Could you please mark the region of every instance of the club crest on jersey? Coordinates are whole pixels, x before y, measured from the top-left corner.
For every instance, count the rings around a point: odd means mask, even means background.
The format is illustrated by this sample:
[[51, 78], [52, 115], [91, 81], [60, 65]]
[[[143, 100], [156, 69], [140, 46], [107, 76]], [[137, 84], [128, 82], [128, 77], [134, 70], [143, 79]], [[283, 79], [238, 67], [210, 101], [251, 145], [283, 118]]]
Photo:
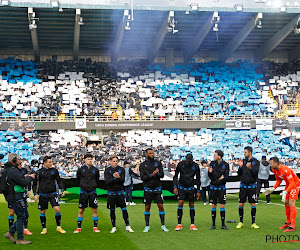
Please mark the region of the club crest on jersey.
[[93, 170], [92, 173], [95, 173], [95, 170]]
[[225, 169], [225, 165], [222, 165], [222, 169]]
[[195, 166], [194, 167], [193, 165], [192, 170], [195, 170]]
[[52, 169], [51, 174], [54, 175], [54, 171]]
[[154, 166], [157, 167], [159, 165], [155, 162]]
[[252, 165], [255, 165], [255, 161], [254, 162], [253, 160]]

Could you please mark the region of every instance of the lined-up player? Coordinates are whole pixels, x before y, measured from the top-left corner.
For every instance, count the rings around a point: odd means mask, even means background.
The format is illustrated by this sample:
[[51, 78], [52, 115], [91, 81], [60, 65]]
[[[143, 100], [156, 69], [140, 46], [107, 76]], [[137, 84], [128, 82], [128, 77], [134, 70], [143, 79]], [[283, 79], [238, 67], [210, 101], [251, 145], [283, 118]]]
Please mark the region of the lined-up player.
[[248, 146], [244, 150], [244, 155], [245, 157], [241, 165], [238, 170], [238, 176], [240, 176], [240, 181], [241, 181], [240, 185], [239, 202], [239, 213], [240, 221], [236, 227], [238, 229], [243, 228], [244, 205], [247, 199], [247, 197], [251, 207], [251, 211], [252, 223], [251, 228], [257, 229], [260, 227], [255, 223], [256, 215], [256, 209], [257, 197], [256, 193], [257, 185], [257, 181], [260, 162], [252, 156], [253, 148]]
[[140, 166], [140, 175], [143, 182], [144, 188], [144, 193], [145, 213], [144, 211], [146, 226], [142, 232], [149, 232], [150, 228], [149, 224], [150, 216], [150, 211], [152, 200], [157, 204], [159, 210], [159, 214], [161, 222], [161, 230], [165, 232], [169, 231], [165, 225], [165, 213], [163, 205], [163, 197], [161, 183], [160, 179], [164, 177], [164, 174], [161, 162], [154, 159], [154, 152], [152, 148], [148, 148], [146, 151], [146, 159]]
[[[174, 190], [174, 194], [177, 195], [178, 201], [178, 208], [177, 212], [178, 224], [174, 230], [179, 231], [183, 229], [181, 224], [183, 212], [183, 207], [185, 199], [189, 202], [190, 214], [191, 223], [190, 230], [198, 230], [194, 223], [195, 217], [195, 209], [194, 204], [196, 196], [198, 201], [200, 197], [200, 172], [199, 165], [193, 161], [193, 154], [187, 154], [186, 159], [178, 163], [173, 180]], [[194, 186], [197, 185], [197, 192]], [[179, 180], [177, 179], [179, 175]]]
[[80, 187], [79, 210], [77, 220], [77, 228], [73, 233], [80, 233], [83, 219], [83, 215], [85, 210], [88, 206], [91, 207], [92, 211], [93, 228], [93, 232], [97, 233], [101, 231], [98, 228], [98, 210], [97, 212], [98, 204], [98, 200], [97, 196], [96, 189], [99, 183], [99, 170], [92, 165], [93, 161], [93, 154], [87, 153], [84, 157], [85, 165], [78, 169], [77, 174], [77, 179], [79, 183]]
[[209, 229], [216, 229], [215, 223], [216, 217], [216, 211], [217, 203], [220, 202], [220, 213], [222, 224], [221, 229], [228, 230], [227, 226], [225, 224], [225, 215], [226, 193], [226, 182], [228, 178], [229, 174], [229, 164], [223, 160], [224, 153], [220, 150], [216, 150], [214, 154], [214, 160], [210, 163], [208, 171], [208, 175], [211, 180], [210, 191], [210, 203], [212, 203], [211, 213], [212, 217], [212, 227]]
[[38, 205], [38, 209], [40, 209], [40, 218], [41, 224], [43, 229], [41, 233], [43, 235], [47, 233], [46, 220], [46, 210], [48, 209], [48, 205], [49, 201], [55, 212], [55, 218], [57, 226], [56, 231], [65, 235], [66, 231], [61, 228], [61, 214], [59, 206], [59, 201], [58, 194], [56, 188], [57, 183], [62, 193], [62, 198], [65, 195], [63, 185], [61, 180], [59, 174], [58, 170], [53, 167], [53, 162], [50, 156], [45, 156], [43, 159], [43, 167], [37, 171], [36, 178], [33, 183], [33, 190], [35, 203], [39, 201]]

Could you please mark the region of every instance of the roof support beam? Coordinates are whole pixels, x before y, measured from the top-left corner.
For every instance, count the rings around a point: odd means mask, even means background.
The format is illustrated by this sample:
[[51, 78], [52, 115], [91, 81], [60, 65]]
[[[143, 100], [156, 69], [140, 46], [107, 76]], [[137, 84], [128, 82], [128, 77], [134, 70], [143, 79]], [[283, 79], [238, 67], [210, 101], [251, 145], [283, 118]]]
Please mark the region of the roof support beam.
[[300, 15], [297, 15], [287, 24], [280, 30], [268, 40], [260, 47], [255, 51], [255, 57], [256, 61], [259, 61], [263, 59], [281, 43], [293, 30], [296, 24], [300, 17]]
[[81, 10], [80, 9], [76, 9], [75, 19], [74, 30], [73, 47], [73, 60], [78, 60], [79, 54], [79, 50], [80, 32], [81, 19], [80, 21]]
[[219, 59], [223, 61], [225, 61], [231, 57], [232, 55], [241, 44], [248, 36], [251, 32], [256, 26], [256, 21], [259, 17], [259, 14], [255, 14], [251, 19], [232, 39], [226, 44], [224, 48], [222, 48], [219, 52]]
[[148, 60], [150, 64], [153, 63], [154, 60], [168, 32], [168, 28], [169, 12], [168, 14], [165, 18], [161, 26], [159, 31], [152, 42], [153, 45], [151, 46], [148, 52]]
[[185, 59], [187, 60], [191, 59], [200, 47], [207, 35], [212, 28], [214, 24], [212, 21], [214, 17], [214, 14], [209, 14], [206, 19], [207, 19], [203, 25], [198, 31], [194, 38], [192, 43], [191, 44], [188, 48], [188, 49], [185, 53]]
[[33, 48], [34, 58], [36, 61], [39, 61], [40, 57], [39, 45], [38, 41], [37, 26], [36, 21], [37, 23], [38, 18], [35, 17], [35, 13], [33, 10], [33, 8], [28, 8], [28, 15], [29, 25], [29, 29], [31, 33], [32, 44]]

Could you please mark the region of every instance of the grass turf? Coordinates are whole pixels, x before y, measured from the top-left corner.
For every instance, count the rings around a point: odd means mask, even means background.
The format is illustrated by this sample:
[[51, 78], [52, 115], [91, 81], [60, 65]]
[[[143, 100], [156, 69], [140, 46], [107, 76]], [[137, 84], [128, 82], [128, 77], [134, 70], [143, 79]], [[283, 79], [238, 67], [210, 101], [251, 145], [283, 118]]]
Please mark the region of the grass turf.
[[[117, 221], [117, 227], [118, 231], [114, 234], [109, 233], [111, 227], [109, 211], [106, 207], [106, 199], [103, 197], [99, 197], [99, 225], [100, 233], [92, 233], [93, 224], [92, 220], [91, 209], [86, 209], [82, 226], [82, 233], [74, 235], [73, 232], [77, 226], [76, 220], [78, 209], [78, 195], [69, 192], [64, 199], [67, 204], [61, 204], [62, 222], [62, 227], [68, 232], [64, 235], [58, 234], [55, 230], [56, 228], [54, 214], [54, 210], [50, 209], [46, 212], [48, 233], [47, 235], [40, 235], [41, 229], [39, 218], [39, 212], [35, 203], [29, 203], [29, 228], [34, 235], [24, 237], [28, 240], [32, 240], [32, 244], [23, 248], [38, 249], [91, 249], [95, 248], [108, 249], [183, 249], [191, 248], [194, 249], [271, 249], [294, 249], [299, 248], [299, 242], [271, 244], [273, 243], [266, 243], [266, 235], [271, 235], [275, 236], [285, 234], [278, 229], [285, 221], [285, 211], [284, 206], [273, 204], [268, 205], [264, 202], [260, 202], [257, 206], [257, 217], [256, 221], [260, 228], [256, 230], [250, 228], [251, 224], [250, 209], [249, 203], [245, 205], [244, 228], [240, 229], [235, 229], [236, 223], [227, 223], [229, 231], [220, 230], [221, 223], [219, 213], [219, 207], [217, 210], [217, 230], [209, 230], [211, 225], [210, 206], [205, 206], [200, 202], [195, 202], [196, 216], [195, 223], [199, 230], [194, 232], [189, 230], [190, 221], [188, 205], [186, 203], [183, 210], [183, 230], [179, 232], [174, 231], [177, 224], [177, 204], [176, 200], [168, 200], [165, 202], [166, 220], [166, 225], [171, 232], [160, 232], [160, 223], [157, 206], [153, 203], [151, 212], [150, 223], [151, 229], [149, 233], [143, 233], [142, 231], [145, 225], [144, 218], [144, 207], [141, 199], [136, 199], [137, 206], [128, 206], [130, 223], [135, 233], [129, 233], [125, 232], [125, 227], [120, 209], [116, 211]], [[227, 195], [226, 220], [234, 220], [239, 221], [238, 210], [238, 199], [236, 195]], [[3, 235], [8, 230], [8, 222], [7, 218], [8, 212], [7, 205], [4, 200], [0, 195], [0, 231]], [[16, 246], [6, 239], [1, 234], [0, 241], [0, 249], [11, 249]], [[279, 195], [272, 195], [271, 198], [274, 203], [281, 204]], [[300, 235], [297, 231], [286, 235]], [[262, 200], [266, 197], [260, 197]]]
[[[136, 198], [142, 198], [144, 194], [144, 191], [142, 190], [135, 190], [132, 192], [132, 196]], [[73, 188], [69, 188], [65, 191], [67, 191], [71, 193], [79, 195], [80, 193], [80, 188], [78, 187], [71, 187]], [[97, 195], [99, 196], [103, 195], [107, 195], [107, 190], [102, 189], [98, 188], [95, 190], [97, 191]], [[166, 197], [174, 197], [175, 195], [169, 191], [167, 190], [163, 190], [163, 196]]]

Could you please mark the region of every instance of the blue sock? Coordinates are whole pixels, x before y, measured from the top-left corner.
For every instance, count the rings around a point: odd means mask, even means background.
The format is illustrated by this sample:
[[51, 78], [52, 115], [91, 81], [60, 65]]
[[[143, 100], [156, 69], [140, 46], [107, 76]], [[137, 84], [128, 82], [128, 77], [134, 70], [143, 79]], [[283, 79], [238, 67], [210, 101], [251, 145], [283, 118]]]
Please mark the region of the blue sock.
[[83, 219], [83, 217], [77, 217], [77, 222], [78, 226], [76, 227], [81, 228]]
[[98, 217], [94, 217], [92, 218], [94, 223], [94, 227], [97, 227], [98, 223]]
[[165, 211], [161, 212], [159, 210], [160, 221], [161, 219], [161, 224], [162, 226], [165, 225]]
[[194, 223], [195, 215], [195, 208], [194, 207], [190, 207], [190, 213], [191, 225], [195, 224]]
[[9, 228], [13, 225], [14, 221], [14, 216], [8, 216]]
[[239, 206], [239, 212], [240, 222], [243, 223], [243, 222], [244, 208]]
[[256, 223], [255, 222], [256, 214], [256, 206], [252, 207], [251, 206], [251, 210], [252, 224]]
[[60, 227], [61, 225], [61, 213], [55, 213], [55, 216], [57, 227]]
[[44, 214], [40, 214], [40, 219], [43, 230], [44, 229], [46, 228], [46, 215]]
[[146, 227], [147, 226], [149, 226], [150, 215], [150, 211], [148, 212], [144, 212], [145, 218]]
[[222, 226], [225, 226], [225, 208], [220, 208], [220, 213], [222, 224]]
[[183, 207], [179, 207], [178, 205], [177, 216], [178, 220], [178, 224], [181, 224], [183, 213]]
[[212, 226], [215, 226], [216, 214], [216, 208], [211, 208], [211, 212], [212, 222]]

